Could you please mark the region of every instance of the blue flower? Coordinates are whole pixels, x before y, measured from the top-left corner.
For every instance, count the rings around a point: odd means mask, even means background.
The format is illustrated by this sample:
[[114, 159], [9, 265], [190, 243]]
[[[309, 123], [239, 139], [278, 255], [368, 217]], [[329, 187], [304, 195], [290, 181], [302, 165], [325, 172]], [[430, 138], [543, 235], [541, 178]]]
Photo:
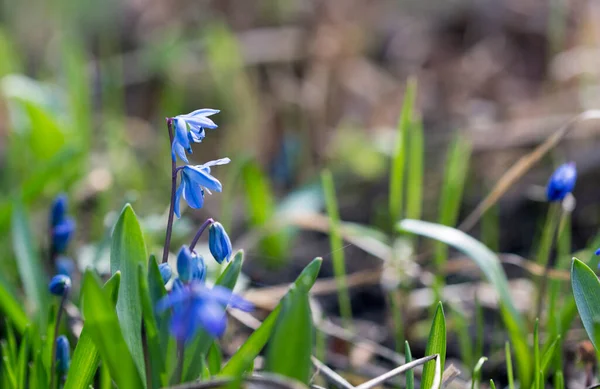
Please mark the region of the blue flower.
[[68, 340], [66, 336], [62, 335], [56, 339], [56, 352], [55, 356], [56, 360], [56, 368], [58, 373], [63, 377], [68, 371], [70, 363], [70, 345]]
[[567, 194], [571, 193], [575, 185], [577, 177], [577, 170], [574, 162], [569, 162], [558, 167], [551, 176], [548, 182], [546, 192], [548, 201], [552, 202], [563, 200]]
[[175, 290], [158, 302], [156, 309], [159, 314], [170, 308], [174, 308], [170, 323], [170, 331], [179, 342], [190, 341], [201, 327], [210, 335], [214, 337], [219, 337], [223, 335], [226, 329], [227, 322], [225, 310], [227, 306], [245, 311], [250, 311], [254, 308], [252, 304], [225, 287], [217, 286], [210, 288], [199, 282], [195, 282], [183, 288]]
[[211, 253], [217, 262], [220, 264], [225, 260], [228, 261], [232, 252], [232, 245], [227, 233], [221, 223], [215, 222], [210, 225], [209, 230], [209, 248]]
[[160, 263], [159, 268], [160, 274], [164, 284], [166, 284], [171, 278], [172, 274], [172, 270], [168, 263]]
[[214, 129], [218, 127], [208, 116], [213, 115], [221, 111], [212, 109], [199, 109], [188, 114], [175, 116], [177, 117], [172, 118], [173, 127], [175, 131], [172, 147], [172, 157], [174, 162], [178, 155], [182, 161], [189, 164], [186, 153], [192, 154], [191, 143], [199, 143], [205, 138], [205, 128]]
[[204, 260], [204, 259], [201, 255], [199, 256], [194, 256], [192, 259], [192, 275], [191, 280], [193, 281], [197, 281], [204, 282], [206, 278], [206, 266]]
[[67, 276], [60, 274], [54, 276], [51, 280], [48, 286], [49, 291], [54, 295], [58, 296], [62, 296], [70, 289], [71, 285], [71, 279]]
[[186, 283], [190, 281], [193, 273], [192, 262], [193, 255], [188, 246], [183, 245], [180, 250], [177, 256], [177, 260], [176, 265], [177, 267], [178, 277], [182, 282]]
[[64, 222], [67, 208], [68, 200], [67, 196], [64, 194], [59, 194], [54, 200], [51, 206], [50, 219], [50, 223], [51, 229], [58, 225]]
[[73, 236], [75, 229], [75, 223], [73, 219], [67, 217], [60, 223], [54, 226], [51, 231], [52, 245], [52, 249], [54, 253], [61, 253], [65, 251], [67, 247]]
[[230, 162], [229, 157], [217, 160], [211, 161], [204, 164], [195, 166], [187, 165], [181, 168], [181, 176], [180, 183], [176, 192], [174, 208], [175, 215], [180, 218], [180, 198], [183, 197], [191, 208], [197, 209], [202, 208], [204, 200], [204, 195], [205, 189], [209, 194], [211, 190], [218, 192], [222, 192], [222, 186], [220, 182], [211, 175], [211, 166], [222, 165], [226, 164]]

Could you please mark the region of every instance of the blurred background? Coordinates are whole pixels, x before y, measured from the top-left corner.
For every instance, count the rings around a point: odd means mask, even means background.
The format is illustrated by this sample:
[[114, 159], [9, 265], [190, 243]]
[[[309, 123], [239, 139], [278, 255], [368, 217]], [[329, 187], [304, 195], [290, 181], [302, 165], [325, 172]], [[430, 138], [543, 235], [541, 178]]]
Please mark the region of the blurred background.
[[[122, 206], [130, 201], [143, 222], [152, 253], [158, 253], [164, 240], [170, 185], [170, 150], [165, 118], [200, 108], [218, 108], [222, 112], [212, 118], [220, 125], [195, 147], [190, 161], [198, 164], [227, 155], [233, 162], [212, 171], [224, 184], [224, 193], [209, 196], [202, 211], [185, 210], [183, 218], [175, 223], [174, 249], [189, 240], [195, 229], [208, 216], [219, 220], [230, 230], [236, 248], [244, 248], [248, 254], [244, 271], [251, 286], [267, 286], [289, 281], [315, 256], [325, 257], [323, 277], [333, 276], [327, 218], [322, 220], [325, 205], [320, 176], [324, 168], [332, 170], [341, 220], [345, 223], [343, 251], [348, 274], [358, 272], [357, 285], [385, 263], [391, 226], [388, 202], [390, 166], [397, 135], [396, 129], [409, 77], [417, 81], [415, 115], [422, 124], [423, 137], [410, 140], [406, 151], [423, 144], [421, 199], [406, 215], [457, 226], [517, 159], [534, 149], [576, 114], [598, 106], [600, 94], [600, 2], [580, 0], [472, 0], [432, 1], [410, 0], [186, 0], [113, 0], [85, 2], [72, 0], [3, 1], [0, 10], [0, 86], [2, 97], [0, 116], [0, 246], [9, 254], [12, 200], [20, 196], [32, 212], [37, 233], [44, 236], [48, 204], [57, 193], [68, 192], [78, 225], [74, 255], [80, 268], [107, 266], [111, 227]], [[544, 185], [555, 166], [570, 159], [577, 163], [580, 178], [574, 193], [578, 203], [572, 219], [572, 249], [582, 248], [597, 230], [600, 214], [596, 185], [600, 177], [599, 126], [590, 123], [579, 125], [503, 196], [470, 232], [496, 250], [527, 256], [534, 252], [546, 211]], [[351, 289], [355, 316], [377, 320], [386, 303], [377, 281], [374, 285]], [[443, 194], [453, 182], [460, 184], [448, 218], [443, 218]], [[0, 278], [17, 279], [14, 260], [0, 260]], [[324, 298], [325, 309], [338, 310], [335, 294]], [[459, 165], [458, 176], [448, 175], [449, 162]]]

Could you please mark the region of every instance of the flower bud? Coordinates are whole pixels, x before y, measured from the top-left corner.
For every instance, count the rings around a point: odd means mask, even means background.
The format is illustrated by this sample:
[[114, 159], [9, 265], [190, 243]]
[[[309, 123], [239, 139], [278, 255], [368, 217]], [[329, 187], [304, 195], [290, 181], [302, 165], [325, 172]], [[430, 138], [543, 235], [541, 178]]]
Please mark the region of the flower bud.
[[203, 256], [194, 256], [192, 260], [192, 276], [191, 280], [194, 281], [200, 281], [204, 282], [206, 277], [206, 267]]
[[562, 201], [574, 188], [577, 177], [577, 170], [574, 162], [569, 162], [558, 167], [551, 176], [548, 182], [546, 190], [548, 201], [552, 202], [557, 201]]
[[56, 368], [57, 372], [60, 376], [64, 376], [68, 371], [70, 363], [70, 347], [69, 342], [66, 336], [62, 335], [56, 339], [56, 353], [55, 357], [56, 359]]
[[59, 224], [54, 226], [52, 230], [52, 245], [54, 253], [61, 253], [65, 251], [73, 235], [75, 228], [75, 224], [74, 220], [70, 218], [66, 218]]
[[172, 271], [171, 268], [168, 263], [163, 263], [159, 265], [159, 270], [164, 284], [166, 284], [170, 279], [172, 275]]
[[51, 280], [48, 287], [49, 291], [54, 295], [58, 296], [62, 296], [70, 289], [71, 285], [71, 279], [65, 275], [60, 274], [54, 276]]
[[184, 286], [182, 282], [179, 278], [175, 278], [172, 285], [172, 291], [176, 291], [184, 289]]
[[193, 269], [192, 266], [192, 260], [193, 256], [188, 246], [183, 245], [180, 250], [177, 257], [177, 269], [178, 275], [180, 280], [185, 283], [189, 282], [192, 276]]
[[212, 255], [220, 265], [224, 260], [228, 261], [230, 256], [232, 252], [232, 247], [231, 242], [223, 226], [219, 222], [215, 222], [210, 225], [209, 230], [209, 248]]
[[75, 269], [75, 265], [73, 260], [70, 258], [66, 256], [60, 255], [56, 260], [55, 265], [56, 273], [71, 277]]
[[64, 221], [66, 213], [68, 200], [66, 194], [59, 194], [54, 200], [51, 207], [50, 218], [50, 224], [51, 228], [53, 228]]

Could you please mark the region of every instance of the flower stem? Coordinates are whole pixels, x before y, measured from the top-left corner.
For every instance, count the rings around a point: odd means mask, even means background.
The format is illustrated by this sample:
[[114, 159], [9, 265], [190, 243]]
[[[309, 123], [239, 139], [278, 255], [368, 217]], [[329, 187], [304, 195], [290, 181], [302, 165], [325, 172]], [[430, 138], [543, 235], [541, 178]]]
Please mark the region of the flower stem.
[[[177, 176], [177, 171], [176, 162], [175, 158], [172, 158], [171, 191], [170, 206], [167, 225], [165, 243], [163, 251], [162, 263], [167, 262], [171, 238], [173, 222], [174, 218], [174, 206], [176, 190]], [[172, 124], [172, 118], [168, 118], [166, 119], [169, 135], [170, 145], [172, 145], [174, 137], [173, 133]]]
[[60, 302], [58, 309], [57, 316], [55, 324], [51, 355], [51, 361], [50, 384], [50, 389], [55, 389], [56, 387], [55, 381], [56, 369], [56, 355], [57, 339], [60, 327], [60, 323], [64, 309], [65, 304], [70, 290], [70, 288], [66, 288]]
[[190, 251], [193, 251], [195, 246], [197, 243], [199, 239], [207, 227], [214, 223], [214, 219], [210, 218], [208, 218], [200, 227], [193, 239], [189, 247]]

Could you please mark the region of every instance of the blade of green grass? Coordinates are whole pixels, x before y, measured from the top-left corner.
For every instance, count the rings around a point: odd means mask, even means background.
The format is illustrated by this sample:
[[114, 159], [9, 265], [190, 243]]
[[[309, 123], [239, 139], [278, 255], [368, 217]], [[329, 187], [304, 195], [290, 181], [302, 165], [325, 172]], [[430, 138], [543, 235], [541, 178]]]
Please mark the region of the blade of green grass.
[[17, 260], [17, 265], [26, 294], [28, 301], [32, 303], [34, 308], [37, 312], [39, 327], [41, 331], [45, 330], [47, 316], [46, 312], [49, 305], [48, 300], [48, 294], [46, 290], [47, 281], [42, 271], [43, 268], [39, 254], [37, 251], [29, 225], [27, 213], [21, 201], [17, 200], [13, 203], [12, 226], [12, 239], [13, 247]]
[[348, 329], [352, 327], [352, 313], [351, 302], [347, 286], [343, 242], [340, 233], [340, 219], [332, 173], [328, 170], [324, 170], [321, 175], [322, 185], [326, 202], [327, 211], [330, 221], [330, 229], [329, 234], [332, 260], [337, 289], [338, 299], [341, 316], [344, 322], [344, 326]]
[[[145, 386], [128, 346], [122, 333], [117, 314], [107, 293], [103, 291], [98, 280], [91, 271], [87, 271], [84, 276], [82, 291], [83, 299], [83, 310], [86, 326], [102, 358], [103, 362], [107, 364], [110, 370], [111, 377], [120, 388], [128, 388], [135, 389], [144, 388]], [[121, 285], [119, 295], [123, 290], [123, 285]]]
[[513, 372], [512, 361], [512, 356], [511, 352], [510, 343], [507, 341], [505, 344], [505, 354], [506, 364], [507, 370], [508, 384], [509, 389], [515, 389]]
[[145, 273], [148, 257], [141, 227], [131, 206], [127, 204], [123, 209], [113, 231], [110, 261], [111, 274], [121, 271], [122, 280], [116, 308], [124, 338], [139, 371], [141, 377], [145, 377], [145, 371], [141, 332], [142, 318], [142, 310], [139, 292], [138, 264], [142, 264]]
[[483, 365], [488, 359], [487, 357], [482, 356], [475, 365], [473, 371], [472, 378], [471, 389], [479, 389], [480, 385], [482, 371]]
[[523, 319], [515, 307], [509, 292], [509, 285], [503, 269], [497, 256], [481, 243], [468, 235], [456, 229], [447, 226], [415, 220], [404, 220], [398, 225], [401, 230], [432, 238], [454, 247], [464, 253], [475, 262], [498, 293], [500, 299], [502, 317], [512, 343], [515, 347], [519, 370], [519, 376], [522, 386], [527, 387], [531, 384], [532, 376], [532, 362], [526, 339], [527, 339]]
[[424, 161], [424, 139], [422, 118], [418, 117], [408, 132], [408, 161], [406, 211], [406, 217], [412, 219], [421, 219], [422, 211], [422, 201]]
[[28, 319], [24, 311], [23, 312], [22, 304], [17, 301], [10, 292], [1, 282], [0, 284], [0, 312], [2, 312], [5, 318], [10, 321], [15, 328], [19, 333], [23, 333], [28, 323]]
[[[430, 355], [439, 354], [438, 360], [442, 370], [444, 365], [446, 352], [446, 326], [443, 308], [441, 302], [437, 304], [437, 307], [433, 319], [429, 335], [425, 352], [425, 355]], [[433, 387], [436, 375], [436, 366], [437, 362], [430, 361], [424, 365], [421, 383], [421, 388], [428, 388]]]
[[265, 371], [282, 375], [299, 381], [308, 384], [310, 379], [312, 366], [311, 358], [314, 341], [314, 327], [309, 299], [309, 292], [319, 271], [322, 259], [315, 259], [307, 268], [308, 270], [302, 272], [297, 281], [290, 289], [281, 302], [281, 309], [267, 349], [265, 361]]
[[547, 351], [545, 351], [542, 358], [541, 367], [542, 371], [547, 374], [550, 368], [554, 355], [557, 350], [562, 351], [561, 349], [557, 347], [561, 344], [561, 337], [559, 334], [554, 341], [550, 345]]
[[468, 322], [464, 311], [457, 305], [451, 306], [453, 322], [460, 347], [461, 359], [465, 366], [469, 367], [473, 366], [475, 357], [473, 348], [472, 339], [469, 330]]
[[[412, 369], [408, 371], [406, 373], [406, 389], [414, 389], [414, 372]], [[410, 363], [412, 360], [412, 355], [410, 347], [408, 341], [405, 341], [405, 363]]]
[[[63, 389], [88, 389], [92, 383], [100, 361], [100, 355], [87, 328], [84, 323], [84, 326], [72, 356], [68, 374]], [[103, 288], [106, 294], [110, 297], [113, 308], [116, 305], [119, 291], [121, 276], [121, 272], [116, 272], [105, 284]]]
[[413, 110], [417, 86], [416, 79], [412, 78], [407, 81], [407, 84], [402, 108], [398, 124], [396, 144], [390, 171], [389, 185], [389, 209], [392, 225], [401, 218], [403, 199], [403, 190], [407, 147], [406, 146], [407, 135], [413, 119]]
[[534, 326], [534, 342], [533, 346], [534, 364], [534, 384], [536, 389], [542, 389], [542, 384], [540, 380], [541, 362], [540, 358], [539, 339], [539, 319], [536, 319]]
[[223, 357], [222, 352], [217, 343], [213, 342], [209, 350], [207, 358], [207, 363], [208, 369], [210, 373], [210, 376], [214, 376], [218, 374], [221, 370], [222, 362]]

